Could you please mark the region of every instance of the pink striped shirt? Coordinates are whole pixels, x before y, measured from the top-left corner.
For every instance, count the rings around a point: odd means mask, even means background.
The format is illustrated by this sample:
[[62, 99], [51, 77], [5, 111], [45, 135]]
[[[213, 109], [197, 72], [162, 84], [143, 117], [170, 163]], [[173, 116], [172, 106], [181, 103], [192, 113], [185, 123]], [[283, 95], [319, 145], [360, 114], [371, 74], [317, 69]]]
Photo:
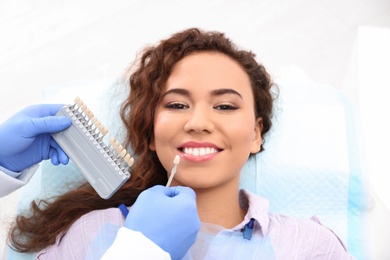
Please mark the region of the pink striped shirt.
[[[263, 198], [242, 189], [239, 194], [241, 206], [247, 210], [247, 214], [242, 222], [233, 229], [227, 229], [213, 224], [203, 223], [196, 242], [183, 259], [307, 259], [354, 259], [347, 251], [345, 246], [333, 232], [320, 224], [316, 218], [308, 219], [300, 219], [279, 215], [269, 214], [269, 202]], [[58, 237], [55, 244], [38, 253], [38, 259], [87, 259], [99, 259], [112, 244], [118, 230], [124, 223], [124, 218], [118, 208], [108, 208], [110, 209], [92, 211], [78, 219], [65, 234]], [[243, 238], [243, 230], [245, 226], [251, 219], [255, 219], [252, 236], [250, 240]]]

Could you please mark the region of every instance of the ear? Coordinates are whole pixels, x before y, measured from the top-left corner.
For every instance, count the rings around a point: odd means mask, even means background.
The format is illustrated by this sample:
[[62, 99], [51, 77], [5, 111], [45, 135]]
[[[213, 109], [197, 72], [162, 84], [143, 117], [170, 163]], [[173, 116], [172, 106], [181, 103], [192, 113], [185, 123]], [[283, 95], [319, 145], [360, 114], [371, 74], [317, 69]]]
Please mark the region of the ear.
[[263, 120], [262, 118], [258, 118], [256, 121], [256, 122], [254, 130], [254, 134], [252, 142], [251, 151], [252, 154], [258, 153], [260, 151], [263, 139], [262, 138], [262, 134], [263, 124]]
[[153, 138], [150, 143], [149, 146], [150, 150], [155, 151], [156, 151], [155, 143], [154, 138]]

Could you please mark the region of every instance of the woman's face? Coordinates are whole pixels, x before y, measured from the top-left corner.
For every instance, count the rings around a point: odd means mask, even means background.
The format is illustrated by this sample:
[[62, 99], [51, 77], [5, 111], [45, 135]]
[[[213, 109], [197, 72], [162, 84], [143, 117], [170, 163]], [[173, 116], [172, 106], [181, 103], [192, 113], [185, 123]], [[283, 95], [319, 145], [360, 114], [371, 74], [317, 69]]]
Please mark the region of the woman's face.
[[175, 65], [164, 89], [162, 101], [157, 105], [154, 121], [154, 141], [150, 144], [150, 148], [155, 151], [164, 168], [170, 173], [175, 155], [180, 155], [180, 162], [172, 185], [181, 185], [196, 188], [211, 188], [216, 186], [229, 184], [238, 185], [240, 171], [251, 153], [255, 153], [259, 151], [262, 140], [261, 135], [260, 120], [256, 120], [254, 109], [254, 99], [248, 75], [234, 60], [224, 54], [211, 52], [202, 52], [185, 57]]

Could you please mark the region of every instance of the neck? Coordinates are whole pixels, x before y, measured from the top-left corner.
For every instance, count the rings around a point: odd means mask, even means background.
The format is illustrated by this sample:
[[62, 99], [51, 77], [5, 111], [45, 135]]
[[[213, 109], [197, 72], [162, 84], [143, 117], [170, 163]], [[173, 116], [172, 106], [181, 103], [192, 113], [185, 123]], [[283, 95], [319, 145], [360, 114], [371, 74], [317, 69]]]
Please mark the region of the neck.
[[241, 223], [245, 216], [246, 211], [240, 208], [238, 197], [238, 184], [234, 188], [225, 186], [219, 187], [215, 187], [211, 189], [196, 189], [197, 203], [198, 213], [201, 221], [208, 223], [216, 224], [228, 229], [232, 228]]

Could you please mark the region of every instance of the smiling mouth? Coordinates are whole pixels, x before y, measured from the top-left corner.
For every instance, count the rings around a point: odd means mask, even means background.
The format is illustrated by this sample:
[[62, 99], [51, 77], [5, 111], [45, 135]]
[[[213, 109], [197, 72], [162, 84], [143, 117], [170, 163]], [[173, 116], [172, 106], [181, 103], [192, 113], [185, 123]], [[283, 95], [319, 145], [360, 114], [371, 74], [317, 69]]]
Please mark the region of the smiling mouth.
[[203, 156], [217, 153], [221, 150], [211, 147], [202, 147], [198, 148], [192, 147], [188, 147], [184, 148], [180, 148], [179, 150], [185, 154], [195, 156]]

